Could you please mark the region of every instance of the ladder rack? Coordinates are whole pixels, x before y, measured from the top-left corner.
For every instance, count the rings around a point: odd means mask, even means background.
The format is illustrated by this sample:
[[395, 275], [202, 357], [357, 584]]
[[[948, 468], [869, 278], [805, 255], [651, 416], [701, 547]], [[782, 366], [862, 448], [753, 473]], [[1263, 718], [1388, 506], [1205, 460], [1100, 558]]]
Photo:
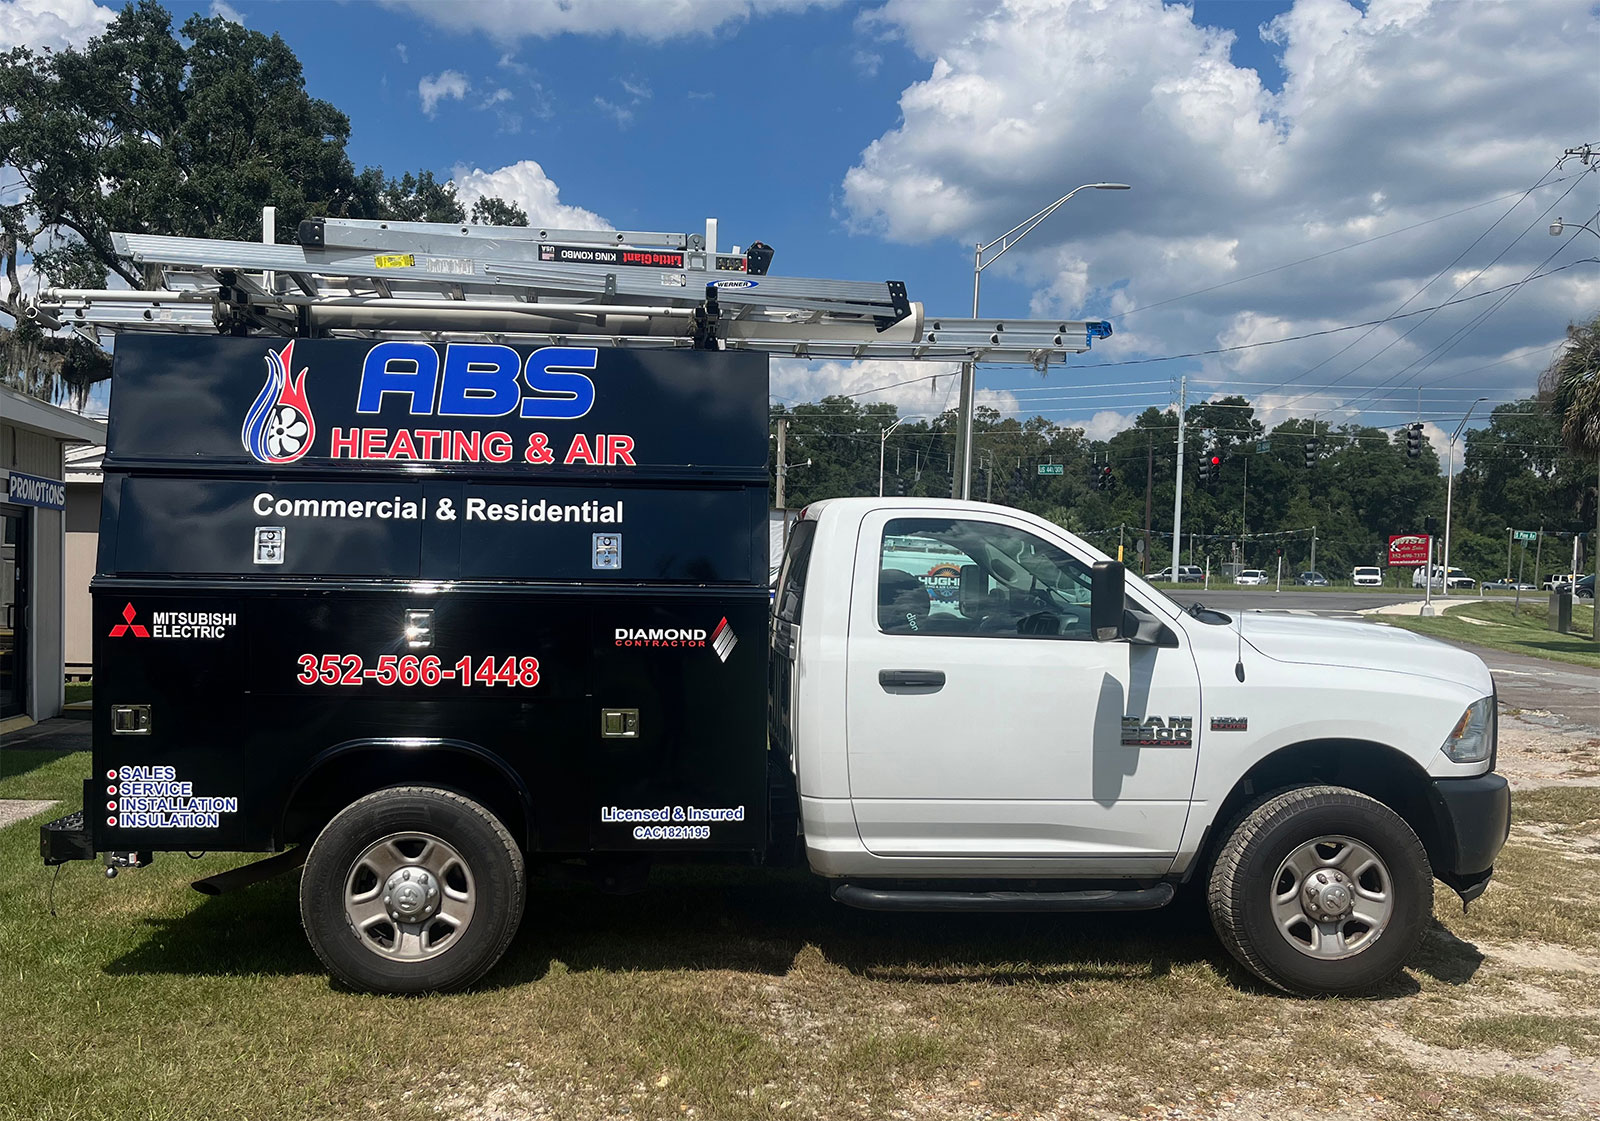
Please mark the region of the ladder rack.
[[92, 334], [132, 331], [437, 339], [466, 334], [550, 345], [580, 339], [592, 345], [740, 349], [804, 358], [1027, 362], [1042, 370], [1112, 334], [1109, 323], [1091, 321], [929, 318], [900, 281], [873, 282], [768, 276], [771, 250], [756, 243], [746, 252], [718, 252], [714, 219], [701, 234], [570, 230], [314, 218], [300, 225], [298, 246], [127, 233], [112, 234], [116, 252], [142, 269], [152, 287], [146, 290], [46, 289], [26, 312], [40, 326]]

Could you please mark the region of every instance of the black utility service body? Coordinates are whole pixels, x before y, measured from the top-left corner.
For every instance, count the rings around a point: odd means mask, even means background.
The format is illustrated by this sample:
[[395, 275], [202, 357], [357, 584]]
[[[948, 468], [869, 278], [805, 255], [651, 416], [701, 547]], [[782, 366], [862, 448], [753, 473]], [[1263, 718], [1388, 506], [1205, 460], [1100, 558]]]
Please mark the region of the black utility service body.
[[410, 782], [466, 790], [501, 819], [533, 861], [607, 854], [761, 854], [767, 846], [767, 357], [751, 353], [125, 334], [117, 343], [93, 604], [95, 643], [93, 778], [85, 784], [85, 811], [43, 829], [46, 861], [160, 851], [271, 851], [309, 843], [330, 817], [365, 793]]

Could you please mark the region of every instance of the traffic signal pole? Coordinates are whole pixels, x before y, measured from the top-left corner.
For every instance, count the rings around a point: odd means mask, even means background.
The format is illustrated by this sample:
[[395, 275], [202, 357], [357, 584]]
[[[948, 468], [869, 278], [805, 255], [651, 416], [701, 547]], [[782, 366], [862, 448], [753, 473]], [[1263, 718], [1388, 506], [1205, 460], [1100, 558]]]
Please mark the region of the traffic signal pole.
[[1178, 433], [1176, 459], [1174, 512], [1173, 521], [1173, 553], [1172, 566], [1174, 578], [1178, 576], [1178, 562], [1181, 546], [1181, 531], [1184, 491], [1184, 472], [1186, 451], [1185, 442], [1186, 420], [1186, 375], [1180, 379], [1180, 398], [1178, 408]]

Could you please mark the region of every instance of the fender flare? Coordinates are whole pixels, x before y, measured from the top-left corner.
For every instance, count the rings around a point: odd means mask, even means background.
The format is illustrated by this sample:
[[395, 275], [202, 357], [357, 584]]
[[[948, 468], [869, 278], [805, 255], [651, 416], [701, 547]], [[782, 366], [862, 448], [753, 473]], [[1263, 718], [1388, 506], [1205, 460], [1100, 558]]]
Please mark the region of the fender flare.
[[[523, 778], [496, 753], [469, 741], [443, 737], [364, 737], [340, 742], [322, 750], [311, 759], [289, 785], [276, 817], [275, 832], [279, 838], [285, 835], [287, 816], [310, 780], [329, 764], [347, 759], [364, 752], [439, 753], [468, 756], [499, 775], [513, 791], [524, 818], [522, 842], [524, 851], [529, 851], [533, 839], [534, 805], [531, 792]], [[470, 795], [472, 791], [460, 791]]]

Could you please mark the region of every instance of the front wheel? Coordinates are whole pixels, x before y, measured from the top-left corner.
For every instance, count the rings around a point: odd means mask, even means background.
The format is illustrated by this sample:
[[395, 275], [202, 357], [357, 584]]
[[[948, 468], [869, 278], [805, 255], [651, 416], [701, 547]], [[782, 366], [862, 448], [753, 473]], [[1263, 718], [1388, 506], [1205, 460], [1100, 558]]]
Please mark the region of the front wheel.
[[1239, 817], [1218, 855], [1210, 877], [1208, 902], [1213, 924], [1221, 941], [1240, 963], [1273, 986], [1303, 994], [1353, 994], [1372, 989], [1399, 971], [1418, 945], [1432, 909], [1432, 874], [1425, 850], [1407, 823], [1385, 805], [1350, 789], [1310, 785], [1267, 796]]
[[315, 952], [334, 976], [357, 990], [399, 994], [452, 991], [472, 984], [500, 959], [517, 930], [524, 906], [525, 870], [522, 852], [498, 818], [477, 803], [452, 792], [421, 786], [381, 790], [350, 804], [330, 821], [312, 845], [301, 879], [300, 902], [303, 925]]

